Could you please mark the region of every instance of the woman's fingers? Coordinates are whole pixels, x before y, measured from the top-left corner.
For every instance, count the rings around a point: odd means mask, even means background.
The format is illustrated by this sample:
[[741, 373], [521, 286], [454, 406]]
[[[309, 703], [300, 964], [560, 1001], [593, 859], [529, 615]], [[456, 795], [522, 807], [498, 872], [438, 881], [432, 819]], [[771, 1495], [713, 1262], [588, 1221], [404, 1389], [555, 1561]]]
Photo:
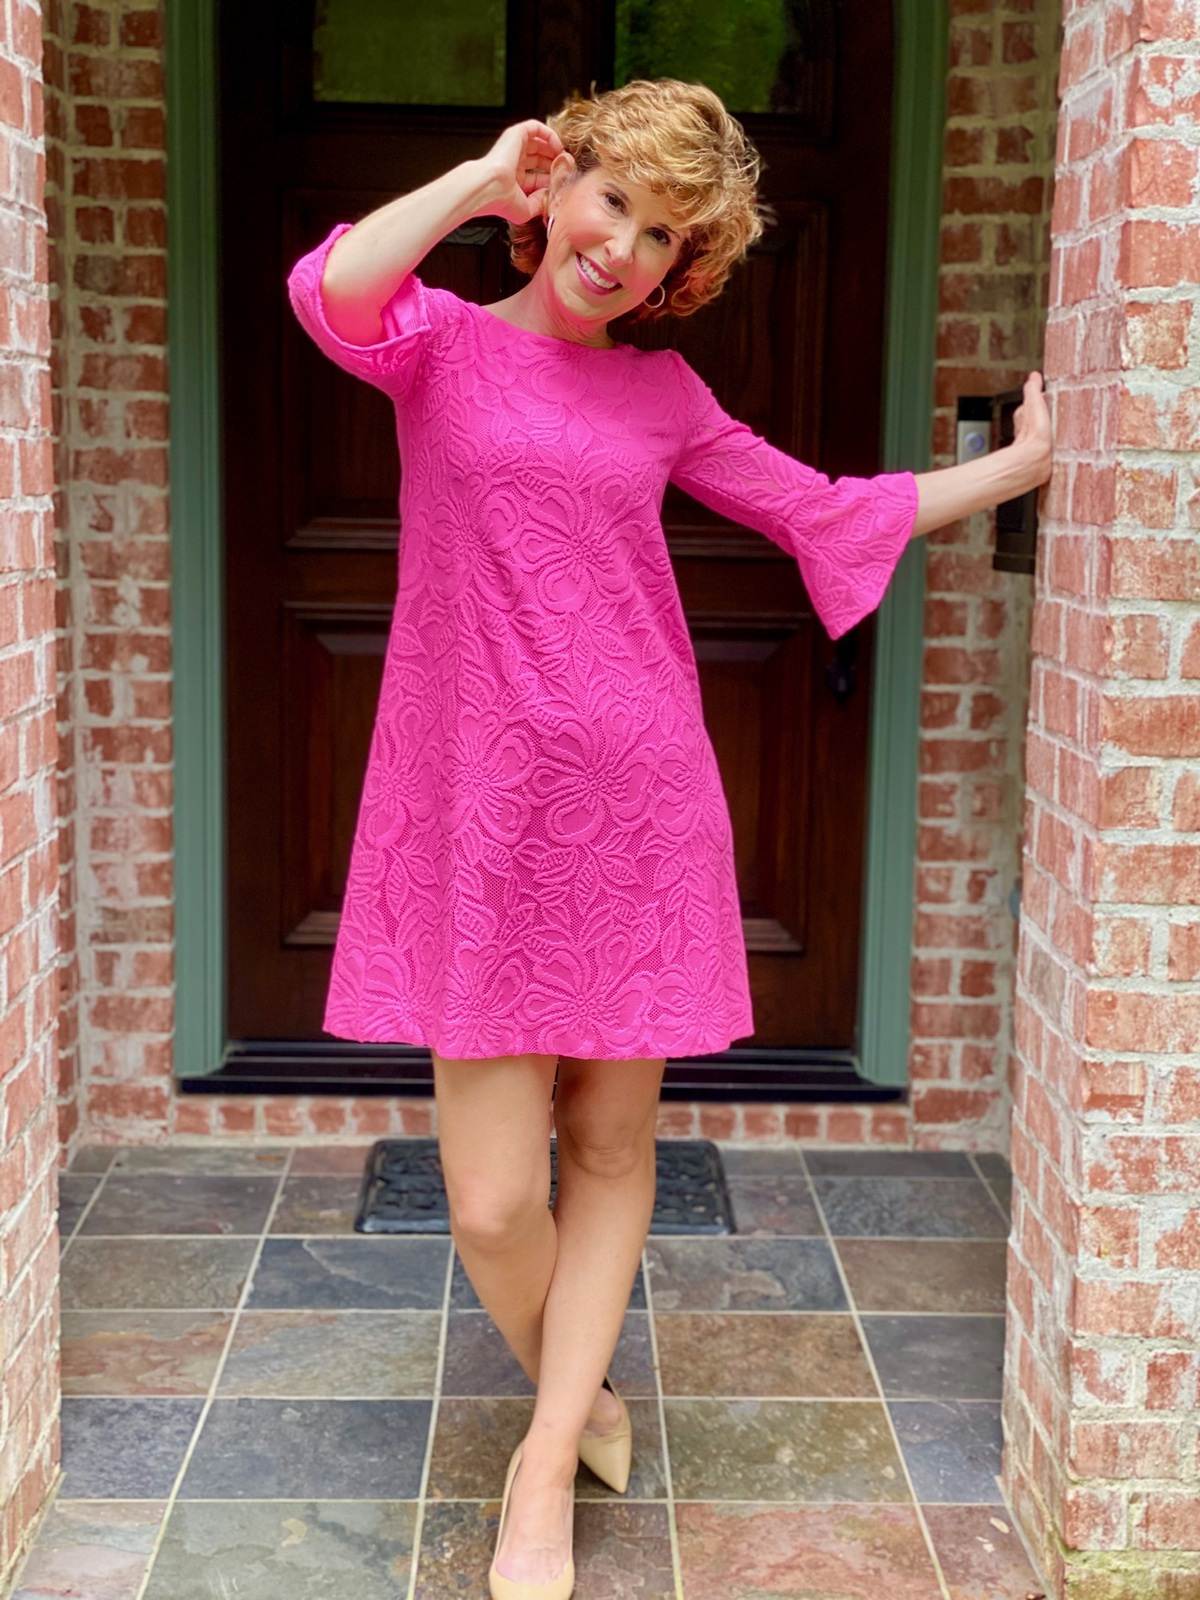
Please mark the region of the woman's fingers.
[[557, 150], [563, 150], [562, 141], [557, 133], [546, 123], [532, 118], [528, 125], [534, 130], [536, 136], [544, 140]]

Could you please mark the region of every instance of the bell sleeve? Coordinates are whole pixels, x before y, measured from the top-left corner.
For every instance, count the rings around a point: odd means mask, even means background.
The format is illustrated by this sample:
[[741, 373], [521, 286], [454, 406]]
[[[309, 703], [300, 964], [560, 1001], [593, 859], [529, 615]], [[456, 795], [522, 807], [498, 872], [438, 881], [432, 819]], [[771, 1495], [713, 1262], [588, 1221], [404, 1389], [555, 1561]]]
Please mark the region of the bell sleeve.
[[372, 384], [398, 400], [407, 394], [421, 361], [427, 338], [435, 323], [435, 296], [411, 270], [380, 312], [384, 336], [379, 342], [360, 346], [342, 339], [328, 324], [321, 286], [327, 257], [335, 241], [354, 225], [346, 222], [336, 224], [325, 240], [293, 265], [287, 280], [288, 295], [297, 320], [323, 353], [349, 373]]
[[669, 474], [670, 480], [710, 509], [766, 535], [796, 560], [815, 611], [830, 638], [835, 640], [878, 606], [913, 533], [918, 507], [918, 487], [912, 471], [886, 472], [867, 478], [844, 475], [835, 481], [776, 447], [724, 411], [709, 386], [677, 352], [672, 352], [679, 366], [686, 404], [682, 445]]

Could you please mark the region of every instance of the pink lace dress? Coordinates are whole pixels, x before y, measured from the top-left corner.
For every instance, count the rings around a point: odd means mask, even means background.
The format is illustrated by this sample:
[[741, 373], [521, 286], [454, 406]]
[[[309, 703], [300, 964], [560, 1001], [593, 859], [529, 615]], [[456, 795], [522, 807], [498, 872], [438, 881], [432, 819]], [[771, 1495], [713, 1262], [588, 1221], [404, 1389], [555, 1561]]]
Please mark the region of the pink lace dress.
[[342, 1039], [419, 1043], [453, 1059], [534, 1052], [616, 1060], [715, 1053], [754, 1031], [728, 806], [702, 711], [696, 663], [659, 516], [668, 478], [705, 505], [764, 534], [795, 558], [823, 627], [835, 638], [878, 605], [912, 532], [919, 494], [911, 471], [830, 481], [728, 415], [678, 352], [591, 348], [519, 328], [411, 273], [382, 311], [384, 338], [369, 347], [345, 343], [328, 326], [319, 287], [329, 248], [352, 224], [341, 223], [288, 274], [289, 299], [303, 328], [334, 362], [392, 397], [402, 469], [397, 589], [325, 1005], [324, 1030]]

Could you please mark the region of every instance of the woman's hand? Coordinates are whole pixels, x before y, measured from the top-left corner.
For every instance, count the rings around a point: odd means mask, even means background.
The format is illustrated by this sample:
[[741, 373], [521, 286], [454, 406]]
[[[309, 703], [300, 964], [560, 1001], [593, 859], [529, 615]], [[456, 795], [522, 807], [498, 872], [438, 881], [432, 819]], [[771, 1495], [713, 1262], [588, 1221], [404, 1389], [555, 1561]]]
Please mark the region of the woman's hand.
[[493, 214], [513, 223], [526, 222], [544, 212], [549, 179], [549, 167], [555, 156], [564, 150], [562, 141], [547, 124], [535, 119], [528, 119], [504, 129], [490, 151], [480, 161], [494, 176], [495, 194], [488, 202], [487, 214]]
[[1036, 487], [1048, 481], [1051, 475], [1053, 460], [1053, 443], [1051, 419], [1045, 399], [1041, 372], [1033, 371], [1024, 383], [1022, 403], [1017, 407], [1013, 417], [1014, 435], [1012, 446], [1028, 463], [1030, 475], [1029, 488]]
[[918, 508], [912, 531], [914, 537], [942, 527], [978, 511], [1009, 501], [1047, 482], [1051, 476], [1053, 455], [1051, 418], [1044, 397], [1041, 373], [1031, 372], [1024, 385], [1023, 400], [1013, 413], [1014, 439], [1008, 445], [971, 460], [916, 475]]

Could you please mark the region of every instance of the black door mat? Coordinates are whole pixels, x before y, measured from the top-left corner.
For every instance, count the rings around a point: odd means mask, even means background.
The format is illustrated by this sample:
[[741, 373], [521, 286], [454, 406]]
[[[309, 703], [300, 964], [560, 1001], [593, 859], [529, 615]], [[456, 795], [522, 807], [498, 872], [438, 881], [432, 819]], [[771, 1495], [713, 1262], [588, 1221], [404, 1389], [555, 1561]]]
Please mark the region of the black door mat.
[[[367, 1159], [355, 1230], [364, 1233], [419, 1233], [450, 1234], [449, 1215], [436, 1139], [376, 1140]], [[721, 1235], [736, 1232], [719, 1148], [710, 1140], [667, 1139], [656, 1143], [656, 1198], [649, 1232], [666, 1234]], [[550, 1140], [551, 1182], [548, 1204], [553, 1204], [557, 1185], [557, 1141]]]

